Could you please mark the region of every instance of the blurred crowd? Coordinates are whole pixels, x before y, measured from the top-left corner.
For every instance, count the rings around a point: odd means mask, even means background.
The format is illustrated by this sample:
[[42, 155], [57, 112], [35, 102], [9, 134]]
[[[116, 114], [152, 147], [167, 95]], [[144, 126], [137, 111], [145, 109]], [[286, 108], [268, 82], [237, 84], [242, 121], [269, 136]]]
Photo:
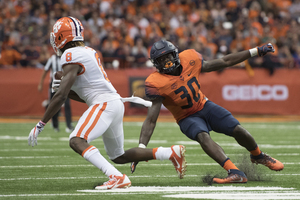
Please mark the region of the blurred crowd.
[[201, 53], [206, 60], [221, 57], [226, 54], [247, 49], [270, 42], [274, 45], [276, 52], [263, 58], [257, 57], [249, 59], [246, 65], [252, 67], [266, 67], [271, 75], [276, 68], [282, 67], [289, 68], [300, 68], [300, 47], [299, 43], [300, 29], [300, 0], [170, 0], [0, 0], [0, 41], [1, 49], [0, 68], [6, 68], [29, 67], [42, 68], [53, 53], [52, 48], [49, 43], [49, 35], [56, 20], [65, 16], [72, 16], [81, 20], [85, 29], [85, 39], [86, 45], [101, 51], [105, 68], [117, 67], [121, 68], [150, 66], [148, 53], [153, 43], [162, 38], [166, 39], [174, 43], [182, 51], [191, 47]]

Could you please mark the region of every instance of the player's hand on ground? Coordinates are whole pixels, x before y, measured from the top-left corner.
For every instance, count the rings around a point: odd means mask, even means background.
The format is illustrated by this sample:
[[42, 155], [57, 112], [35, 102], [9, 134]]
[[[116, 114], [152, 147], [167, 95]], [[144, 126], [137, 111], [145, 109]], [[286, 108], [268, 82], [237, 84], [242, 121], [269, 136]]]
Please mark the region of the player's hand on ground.
[[132, 162], [131, 165], [131, 173], [133, 173], [135, 171], [136, 167], [139, 162]]
[[267, 44], [260, 47], [257, 47], [258, 51], [258, 56], [264, 56], [269, 52], [275, 52], [275, 50], [272, 44], [270, 43]]
[[[139, 162], [138, 161], [136, 162], [132, 162], [130, 167], [131, 169], [131, 173], [133, 173], [135, 171], [136, 167]], [[145, 149], [146, 147], [147, 146], [141, 143], [139, 144], [139, 148]], [[146, 162], [148, 162], [147, 160]]]
[[37, 145], [37, 138], [38, 136], [44, 128], [44, 124], [41, 122], [39, 122], [31, 131], [28, 138], [28, 143], [29, 147], [31, 145], [32, 147], [36, 145]]

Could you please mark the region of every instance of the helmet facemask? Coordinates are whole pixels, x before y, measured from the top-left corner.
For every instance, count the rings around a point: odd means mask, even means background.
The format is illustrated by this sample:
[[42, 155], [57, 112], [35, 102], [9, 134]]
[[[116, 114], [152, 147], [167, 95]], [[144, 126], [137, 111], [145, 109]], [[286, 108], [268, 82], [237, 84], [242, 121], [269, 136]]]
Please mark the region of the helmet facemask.
[[61, 56], [62, 54], [61, 50], [56, 46], [55, 41], [55, 36], [53, 32], [51, 32], [50, 35], [50, 43], [54, 51], [57, 55], [57, 56]]
[[153, 45], [150, 51], [150, 57], [151, 61], [156, 68], [157, 68], [160, 73], [171, 74], [180, 66], [180, 58], [179, 60], [178, 50], [172, 43], [165, 40], [160, 40]]
[[177, 61], [173, 52], [171, 52], [157, 58], [156, 57], [157, 68], [161, 71], [159, 72], [166, 73], [170, 73], [176, 69], [179, 65], [178, 59]]

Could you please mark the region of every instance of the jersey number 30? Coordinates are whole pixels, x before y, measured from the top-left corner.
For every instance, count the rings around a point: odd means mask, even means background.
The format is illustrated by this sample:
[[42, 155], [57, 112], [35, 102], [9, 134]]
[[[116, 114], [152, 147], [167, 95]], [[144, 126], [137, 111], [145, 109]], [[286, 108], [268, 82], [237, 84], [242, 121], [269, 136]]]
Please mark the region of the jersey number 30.
[[[198, 102], [200, 98], [200, 95], [197, 91], [199, 91], [200, 87], [200, 86], [196, 78], [197, 77], [194, 77], [188, 81], [187, 84], [188, 87], [192, 93], [192, 96], [195, 102]], [[188, 104], [180, 107], [183, 109], [187, 109], [192, 107], [193, 106], [193, 102], [192, 101], [191, 96], [188, 91], [186, 87], [185, 86], [181, 86], [181, 87], [176, 90], [175, 89], [175, 94], [178, 94], [182, 92], [184, 93], [180, 96], [181, 98], [182, 99], [187, 98]], [[198, 89], [196, 90], [195, 89], [193, 85], [194, 82], [197, 85]]]

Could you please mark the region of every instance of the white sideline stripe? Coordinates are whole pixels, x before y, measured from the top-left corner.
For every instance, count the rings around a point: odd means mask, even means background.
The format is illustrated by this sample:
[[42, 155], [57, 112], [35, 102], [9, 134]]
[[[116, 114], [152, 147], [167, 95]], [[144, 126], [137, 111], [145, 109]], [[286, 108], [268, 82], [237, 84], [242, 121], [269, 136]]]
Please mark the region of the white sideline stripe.
[[[11, 151], [26, 152], [36, 151], [41, 152], [47, 152], [51, 151], [52, 152], [54, 151], [53, 148], [49, 149], [39, 149], [39, 147], [29, 147], [26, 149], [1, 149], [0, 152], [9, 152]], [[74, 151], [70, 148], [55, 148], [55, 151]]]
[[[246, 196], [244, 195], [245, 193], [240, 193], [241, 192], [236, 193], [233, 191], [250, 191], [250, 192], [245, 194], [249, 194], [250, 196], [252, 191], [260, 191], [260, 194], [265, 194], [262, 192], [268, 191], [268, 194], [271, 194], [271, 192], [276, 191], [281, 197], [286, 196], [290, 196], [296, 194], [299, 196], [299, 193], [292, 188], [272, 187], [238, 187], [228, 186], [218, 187], [214, 186], [204, 187], [190, 187], [186, 186], [174, 187], [142, 187], [132, 186], [132, 187], [125, 189], [101, 190], [77, 190], [78, 193], [58, 194], [18, 194], [0, 195], [0, 197], [31, 197], [54, 196], [78, 196], [85, 195], [83, 196], [92, 195], [99, 195], [99, 193], [114, 194], [114, 195], [127, 193], [132, 194], [148, 194], [148, 195], [153, 193], [157, 194], [162, 193], [160, 194], [171, 193], [186, 193], [183, 195], [187, 195], [186, 192], [208, 192], [206, 191], [215, 192], [223, 192], [220, 194], [227, 195], [236, 195], [240, 199], [245, 199]], [[279, 193], [280, 190], [284, 193]], [[177, 194], [180, 195], [182, 194]], [[194, 194], [197, 195], [199, 194]]]
[[300, 125], [292, 124], [283, 125], [277, 124], [243, 124], [241, 125], [247, 129], [253, 128], [262, 129], [297, 129], [295, 130], [300, 129]]
[[[271, 149], [278, 148], [282, 149], [284, 148], [288, 149], [295, 148], [297, 149], [300, 148], [300, 145], [290, 145], [292, 144], [285, 145], [281, 145], [263, 144], [259, 144], [259, 147], [264, 149], [267, 148]], [[226, 149], [245, 149], [237, 143], [224, 142], [220, 143], [221, 142], [217, 142], [220, 146], [225, 147], [226, 147]], [[194, 145], [198, 147], [191, 147], [187, 146], [188, 149], [201, 149], [200, 144], [194, 141], [176, 141], [177, 144], [188, 145]], [[229, 147], [231, 147], [232, 148], [227, 148]]]
[[204, 192], [211, 191], [224, 191], [228, 194], [227, 190], [228, 191], [267, 191], [265, 190], [274, 191], [293, 191], [294, 193], [295, 189], [293, 188], [271, 187], [252, 187], [224, 186], [219, 186], [221, 187], [216, 186], [200, 187], [180, 186], [171, 187], [171, 186], [164, 187], [156, 186], [141, 187], [137, 186], [133, 186], [126, 189], [101, 190], [76, 190], [79, 192], [84, 192], [105, 193], [117, 193], [121, 192], [121, 193], [142, 192], [188, 192], [195, 191], [199, 192], [200, 191]]
[[259, 199], [264, 200], [272, 200], [281, 199], [279, 200], [286, 199], [300, 199], [300, 193], [280, 193], [268, 192], [264, 193], [260, 192], [257, 194], [251, 193], [253, 192], [237, 193], [229, 193], [221, 192], [223, 193], [207, 194], [203, 193], [189, 194], [182, 194], [164, 195], [161, 197], [176, 198], [182, 198], [187, 199], [185, 198], [194, 199], [209, 199], [236, 200], [241, 200], [239, 199], [248, 200], [255, 200]]
[[18, 156], [14, 157], [0, 157], [0, 159], [33, 159], [48, 158], [61, 158], [70, 157], [68, 156]]
[[[93, 193], [103, 193], [115, 195], [116, 194], [150, 194], [162, 194], [162, 197], [180, 198], [207, 199], [232, 199], [230, 200], [250, 199], [300, 199], [300, 193], [292, 188], [270, 187], [240, 187], [228, 186], [218, 187], [214, 186], [206, 187], [191, 187], [182, 186], [178, 187], [131, 187], [127, 189], [101, 190], [77, 190], [78, 192]], [[167, 193], [174, 193], [172, 194], [164, 195]]]
[[[16, 178], [4, 179], [0, 179], [0, 181], [14, 181], [33, 180], [67, 180], [86, 179], [107, 179], [107, 177], [105, 176], [99, 176], [97, 177], [93, 176], [91, 177], [60, 177], [42, 178], [33, 178], [29, 177], [27, 178]], [[138, 178], [151, 178], [155, 177], [160, 178], [175, 178], [179, 176], [177, 175], [152, 175], [146, 176], [148, 175], [138, 176], [129, 175], [127, 176], [131, 179]], [[300, 174], [265, 174], [268, 176], [300, 176]], [[202, 177], [207, 175], [185, 175], [185, 177]]]
[[[275, 155], [278, 156], [299, 156], [300, 154], [298, 153], [285, 153], [283, 154], [279, 153], [277, 154], [271, 154], [275, 156]], [[185, 154], [185, 157], [199, 157], [197, 156], [210, 157], [206, 154]], [[246, 154], [225, 154], [228, 156], [243, 156]]]
[[[94, 167], [94, 165], [88, 164], [84, 165], [27, 165], [9, 166], [0, 166], [0, 168], [42, 168], [46, 167], [49, 168], [56, 167], [54, 168], [61, 167], [65, 167], [69, 168], [78, 167]], [[217, 163], [189, 163], [186, 165], [191, 166], [205, 166], [220, 165]], [[154, 164], [142, 163], [139, 165], [152, 166], [169, 166], [173, 165], [171, 163], [161, 164]], [[300, 162], [283, 162], [283, 164], [288, 165], [299, 165], [300, 163]], [[125, 166], [127, 165], [121, 164], [114, 164], [117, 166]]]
[[[2, 140], [6, 139], [7, 140], [26, 140], [26, 141], [28, 140], [28, 136], [13, 136], [7, 135], [4, 135], [0, 136], [1, 141]], [[47, 141], [53, 139], [50, 137], [39, 137], [38, 139], [39, 141], [44, 140], [42, 141]]]
[[[300, 148], [300, 145], [275, 145], [265, 144], [261, 144], [258, 146], [264, 149], [264, 153], [266, 151], [265, 149], [298, 149]], [[230, 144], [231, 143], [220, 143], [216, 142], [223, 148], [227, 150], [229, 149], [234, 150], [239, 149], [244, 149], [243, 147], [238, 145], [239, 144], [234, 143]], [[186, 145], [187, 151], [189, 149], [197, 149], [201, 150], [202, 148], [198, 145], [200, 144], [186, 144], [186, 142], [181, 142], [183, 143], [175, 142], [178, 144]], [[188, 145], [194, 145], [198, 147], [187, 146]]]
[[280, 153], [275, 155], [282, 156], [299, 156], [300, 154], [298, 153], [286, 153], [282, 154]]
[[54, 196], [81, 196], [86, 195], [84, 196], [89, 195], [96, 195], [94, 194], [87, 194], [81, 193], [83, 194], [78, 193], [74, 194], [70, 193], [71, 194], [16, 194], [4, 195], [0, 195], [0, 197], [39, 197]]

